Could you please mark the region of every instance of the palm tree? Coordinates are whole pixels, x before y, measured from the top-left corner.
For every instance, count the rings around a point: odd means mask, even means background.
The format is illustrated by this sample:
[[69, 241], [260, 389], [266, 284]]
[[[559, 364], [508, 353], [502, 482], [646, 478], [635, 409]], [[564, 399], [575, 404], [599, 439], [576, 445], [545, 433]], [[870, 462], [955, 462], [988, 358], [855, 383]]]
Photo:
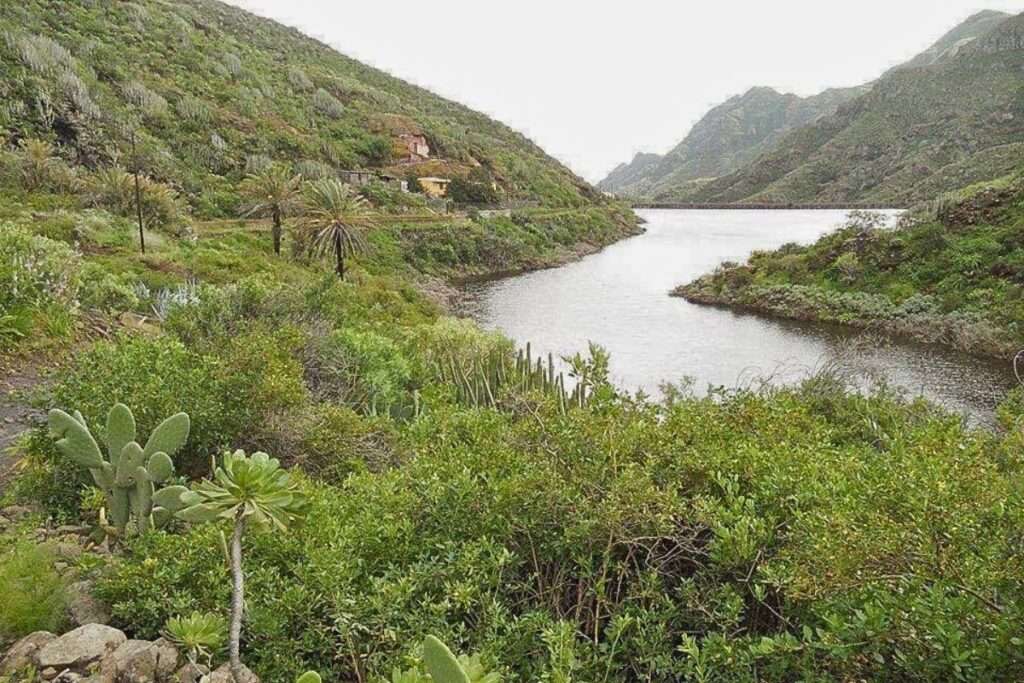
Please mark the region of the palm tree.
[[230, 561], [233, 584], [229, 636], [229, 657], [232, 674], [236, 681], [243, 681], [244, 670], [240, 658], [240, 639], [244, 605], [244, 576], [242, 568], [242, 538], [249, 523], [282, 532], [305, 517], [309, 501], [290, 479], [288, 472], [282, 469], [278, 461], [261, 452], [248, 457], [243, 450], [225, 454], [222, 466], [216, 469], [213, 481], [203, 481], [192, 490], [182, 495], [181, 500], [186, 506], [177, 516], [188, 522], [204, 522], [219, 519], [233, 520], [233, 532], [230, 545]]
[[345, 272], [344, 265], [345, 257], [363, 250], [365, 246], [364, 232], [372, 225], [366, 200], [336, 178], [327, 178], [309, 184], [305, 193], [302, 225], [311, 235], [309, 249], [313, 254], [323, 256], [330, 253], [334, 256], [337, 275], [343, 281]]
[[300, 205], [301, 186], [302, 180], [300, 175], [294, 175], [284, 166], [271, 164], [263, 169], [247, 176], [240, 185], [240, 192], [246, 200], [242, 207], [243, 216], [271, 217], [272, 221], [272, 235], [275, 254], [280, 255], [281, 251], [282, 224], [284, 218], [295, 211]]

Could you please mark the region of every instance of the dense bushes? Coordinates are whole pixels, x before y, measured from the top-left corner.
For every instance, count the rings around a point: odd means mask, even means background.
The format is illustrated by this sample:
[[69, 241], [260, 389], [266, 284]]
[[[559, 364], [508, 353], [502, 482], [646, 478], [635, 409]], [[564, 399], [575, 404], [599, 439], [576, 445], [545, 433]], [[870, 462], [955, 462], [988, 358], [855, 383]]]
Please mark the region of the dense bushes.
[[[1019, 532], [1022, 520], [1019, 402], [1007, 403], [1001, 418], [1014, 429], [1003, 438], [970, 431], [925, 406], [847, 393], [824, 377], [798, 390], [676, 398], [665, 406], [651, 406], [602, 386], [585, 409], [562, 410], [554, 401], [509, 387], [501, 411], [461, 407], [442, 379], [447, 368], [473, 373], [481, 359], [513, 351], [509, 340], [443, 317], [400, 277], [357, 270], [349, 282], [302, 272], [300, 285], [251, 276], [225, 286], [184, 285], [163, 299], [132, 287], [132, 293], [159, 312], [164, 334], [114, 337], [74, 356], [48, 397], [52, 405], [80, 409], [96, 430], [115, 400], [131, 404], [144, 434], [168, 414], [184, 409], [193, 417], [193, 437], [176, 459], [183, 474], [203, 475], [210, 457], [228, 446], [267, 450], [306, 472], [314, 506], [307, 525], [286, 539], [256, 534], [246, 540], [249, 612], [243, 640], [246, 658], [268, 680], [282, 680], [313, 667], [330, 679], [376, 678], [412, 664], [422, 635], [434, 632], [461, 651], [482, 651], [485, 663], [522, 680], [810, 680], [1001, 679], [1024, 674], [1015, 639], [1022, 638]], [[156, 636], [168, 618], [198, 610], [223, 613], [229, 588], [216, 528], [176, 528], [133, 539], [101, 583], [119, 624], [141, 638]], [[29, 464], [18, 489], [60, 517], [92, 521], [93, 513], [79, 513], [80, 471], [63, 467], [46, 433], [34, 432], [28, 440]], [[616, 227], [596, 219], [573, 225], [576, 214], [521, 216], [483, 225], [549, 246]], [[903, 317], [936, 315], [942, 301], [923, 294], [900, 302]], [[367, 268], [387, 273], [393, 258], [383, 232]], [[874, 298], [838, 292], [853, 310], [873, 311]]]
[[[565, 675], [582, 680], [681, 680], [706, 672], [705, 680], [1010, 679], [1022, 674], [1021, 555], [1015, 551], [1024, 514], [1017, 480], [1024, 466], [1018, 453], [997, 457], [999, 442], [986, 434], [966, 432], [956, 420], [886, 398], [849, 395], [821, 380], [802, 389], [679, 400], [664, 409], [609, 396], [563, 417], [553, 406], [532, 402], [523, 419], [495, 412], [447, 409], [437, 404], [402, 432], [404, 444], [418, 455], [400, 467], [354, 475], [338, 490], [309, 483], [314, 505], [309, 522], [294, 540], [253, 540], [252, 615], [245, 638], [253, 663], [265, 675], [280, 679], [308, 666], [339, 679], [380, 676], [412, 654], [407, 645], [429, 631], [508, 668], [516, 679], [539, 680]], [[158, 535], [140, 541], [103, 586], [121, 623], [151, 634], [168, 614], [224, 604], [223, 568], [210, 530], [194, 530], [184, 536]], [[151, 557], [156, 576], [141, 567]]]
[[[120, 215], [134, 218], [136, 214], [136, 201], [134, 177], [119, 167], [101, 168], [87, 180], [86, 193], [89, 201], [94, 205], [102, 207]], [[177, 229], [184, 218], [180, 200], [174, 189], [164, 184], [159, 183], [143, 175], [139, 179], [139, 196], [144, 224], [151, 229]]]
[[460, 205], [495, 205], [501, 200], [493, 180], [487, 173], [473, 172], [466, 178], [459, 177], [453, 178], [448, 189], [448, 198]]
[[80, 256], [75, 250], [63, 243], [32, 233], [26, 229], [10, 224], [0, 224], [0, 350], [12, 347], [36, 330], [49, 337], [63, 338], [70, 335], [73, 322], [72, 317], [78, 305], [80, 278]]
[[514, 213], [511, 217], [492, 217], [471, 222], [446, 225], [404, 225], [397, 234], [405, 260], [418, 271], [432, 273], [448, 273], [501, 272], [536, 267], [565, 257], [569, 250], [584, 245], [603, 246], [636, 230], [631, 218], [602, 208], [574, 211], [526, 211]]
[[77, 302], [77, 296], [80, 283], [78, 270], [80, 257], [73, 249], [62, 243], [32, 233], [26, 229], [9, 225], [0, 225], [0, 312], [24, 306], [42, 307], [53, 304], [72, 308]]
[[[247, 536], [248, 610], [243, 642], [247, 660], [267, 680], [285, 680], [310, 667], [330, 680], [375, 679], [412, 664], [423, 634], [435, 633], [461, 651], [481, 651], [486, 664], [520, 680], [802, 680], [1011, 679], [1024, 673], [1016, 642], [1022, 634], [1020, 429], [1001, 437], [974, 432], [922, 405], [847, 393], [826, 377], [795, 390], [729, 393], [653, 406], [602, 385], [585, 408], [564, 411], [553, 400], [509, 386], [501, 411], [461, 406], [443, 380], [442, 367], [472, 373], [480, 360], [513, 350], [509, 340], [444, 317], [393, 270], [392, 231], [381, 230], [374, 255], [345, 282], [254, 259], [254, 272], [284, 273], [297, 284], [250, 276], [225, 286], [183, 285], [161, 300], [133, 287], [133, 293], [159, 311], [163, 335], [118, 336], [75, 355], [48, 397], [52, 405], [79, 409], [97, 430], [113, 401], [131, 404], [144, 434], [162, 417], [182, 409], [192, 415], [192, 438], [176, 459], [185, 474], [203, 474], [210, 457], [226, 446], [266, 450], [307, 473], [303, 485], [315, 501], [308, 523], [293, 536]], [[200, 611], [224, 613], [229, 587], [216, 528], [178, 528], [131, 539], [102, 579], [100, 593], [113, 606], [116, 623], [138, 637], [155, 637], [169, 617]], [[94, 519], [77, 511], [82, 482], [62, 464], [45, 432], [30, 436], [27, 474], [19, 488], [59, 517]], [[612, 221], [575, 213], [523, 215], [474, 225], [542, 250], [621, 228]], [[932, 315], [943, 306], [936, 297], [918, 296], [900, 303], [905, 315]], [[1008, 403], [1001, 417], [1012, 427], [1019, 419], [1019, 402]], [[202, 265], [201, 244], [190, 255], [195, 272], [215, 265]], [[251, 250], [252, 242], [233, 236], [234, 250]], [[872, 299], [845, 294], [870, 311]]]
[[[251, 407], [244, 393], [229, 390], [240, 382], [239, 378], [231, 377], [231, 384], [215, 360], [188, 350], [179, 342], [166, 338], [125, 337], [109, 342], [101, 342], [79, 356], [52, 390], [51, 405], [68, 410], [79, 410], [92, 429], [99, 431], [106, 422], [106, 415], [115, 402], [131, 404], [141, 433], [148, 433], [166, 416], [185, 411], [193, 417], [193, 427], [189, 443], [175, 459], [180, 472], [194, 474], [205, 470], [210, 455], [231, 444], [250, 422]], [[66, 515], [76, 513], [83, 485], [91, 482], [84, 471], [72, 466], [57, 452], [44, 428], [39, 428], [30, 436], [28, 462], [29, 468], [19, 484], [25, 494], [45, 502], [51, 510]]]

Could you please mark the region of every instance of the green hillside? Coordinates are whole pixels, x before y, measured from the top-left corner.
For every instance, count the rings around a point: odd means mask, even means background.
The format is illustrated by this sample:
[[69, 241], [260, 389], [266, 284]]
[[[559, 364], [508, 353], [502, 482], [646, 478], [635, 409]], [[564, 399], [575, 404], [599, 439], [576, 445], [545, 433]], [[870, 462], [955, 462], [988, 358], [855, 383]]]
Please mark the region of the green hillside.
[[660, 198], [723, 202], [744, 201], [817, 202], [871, 201], [905, 205], [979, 181], [1000, 177], [1015, 167], [1024, 148], [1024, 15], [1004, 20], [985, 35], [962, 46], [952, 58], [927, 66], [894, 70], [876, 83], [870, 92], [840, 107], [836, 113], [790, 133], [772, 150], [747, 167], [696, 189], [682, 188]]
[[[440, 683], [439, 671], [475, 683], [862, 681], [1012, 681], [1024, 679], [1024, 496], [1024, 395], [1013, 393], [998, 411], [1002, 432], [980, 430], [922, 401], [856, 390], [827, 368], [798, 386], [716, 390], [702, 398], [671, 384], [662, 403], [616, 388], [606, 352], [597, 343], [560, 366], [446, 311], [452, 280], [558, 264], [636, 232], [635, 215], [601, 198], [521, 137], [496, 123], [349, 60], [276, 24], [212, 3], [29, 0], [3, 4], [3, 138], [0, 151], [0, 446], [0, 511], [0, 653], [25, 637], [0, 664], [0, 683], [52, 680], [197, 680], [196, 668], [209, 665], [221, 682], [234, 655], [267, 683], [307, 682]], [[1021, 247], [1016, 178], [971, 203], [943, 204], [905, 242], [921, 254], [921, 283], [937, 282], [930, 306], [1014, 309]], [[477, 206], [440, 214], [422, 197], [376, 182], [354, 190], [331, 175], [352, 165], [395, 169], [396, 135], [416, 124], [444, 157], [423, 167], [462, 172], [478, 191], [492, 179], [511, 196], [541, 203], [492, 214]], [[137, 126], [142, 170], [137, 208], [125, 128]], [[973, 290], [939, 276], [955, 244], [956, 268], [974, 268]], [[124, 645], [102, 627], [41, 643], [105, 615]], [[280, 211], [284, 247], [276, 254], [269, 232]], [[867, 230], [868, 245], [905, 239]], [[457, 664], [429, 635], [463, 655]], [[143, 254], [135, 209], [143, 212]], [[151, 649], [138, 639], [167, 639]]]
[[896, 229], [883, 228], [868, 214], [857, 216], [845, 227], [825, 236], [807, 248], [789, 244], [774, 252], [756, 252], [746, 264], [725, 263], [714, 272], [675, 291], [692, 302], [727, 305], [797, 319], [835, 322], [907, 336], [923, 341], [945, 344], [965, 351], [1011, 358], [1024, 343], [1024, 176], [1018, 173], [991, 184], [984, 184], [922, 205], [902, 218]]
[[[593, 189], [520, 134], [480, 114], [348, 58], [298, 32], [212, 0], [67, 1], [28, 0], [0, 5], [0, 128], [12, 138], [47, 138], [58, 144], [67, 161], [93, 167], [127, 158], [129, 130], [137, 125], [147, 173], [180, 189], [200, 216], [233, 215], [237, 198], [231, 187], [250, 165], [266, 158], [292, 162], [309, 177], [358, 168], [389, 168], [402, 178], [408, 174], [464, 176], [481, 166], [510, 198], [536, 200], [549, 205], [578, 206], [593, 200]], [[402, 153], [399, 136], [404, 133], [424, 133], [436, 158], [420, 166], [394, 166]]]
[[663, 156], [641, 154], [629, 164], [620, 165], [598, 185], [599, 189], [627, 196], [658, 197], [678, 187], [692, 187], [694, 182], [722, 176], [741, 168], [769, 149], [787, 132], [800, 127], [836, 110], [838, 106], [863, 92], [864, 88], [831, 89], [810, 97], [803, 98], [792, 94], [784, 94], [767, 87], [756, 87], [712, 109], [696, 124], [682, 142]]

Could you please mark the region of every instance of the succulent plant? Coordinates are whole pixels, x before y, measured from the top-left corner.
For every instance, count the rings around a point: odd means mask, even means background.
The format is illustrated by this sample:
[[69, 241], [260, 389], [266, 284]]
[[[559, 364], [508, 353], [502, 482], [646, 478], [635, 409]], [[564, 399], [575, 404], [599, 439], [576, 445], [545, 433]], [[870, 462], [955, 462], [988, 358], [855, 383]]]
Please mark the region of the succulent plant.
[[423, 647], [424, 653], [424, 662], [433, 682], [434, 683], [470, 683], [470, 679], [455, 656], [444, 643], [434, 636], [426, 636]]
[[308, 671], [303, 674], [297, 679], [296, 678], [296, 683], [321, 683], [322, 680], [318, 673], [312, 671]]
[[494, 672], [488, 673], [484, 668], [478, 656], [462, 656], [456, 657], [444, 643], [434, 636], [429, 635], [425, 638], [423, 647], [424, 663], [432, 683], [499, 683], [500, 675]]
[[[554, 356], [549, 353], [546, 359], [532, 356], [531, 347], [529, 343], [513, 357], [503, 351], [496, 351], [483, 358], [476, 358], [468, 362], [457, 360], [454, 354], [442, 354], [435, 362], [435, 369], [441, 379], [452, 386], [460, 403], [476, 407], [499, 408], [502, 389], [510, 388], [515, 391], [533, 391], [542, 393], [557, 399], [561, 412], [565, 413], [571, 407], [586, 407], [595, 384], [586, 362], [579, 356], [564, 359], [572, 369], [572, 375], [577, 381], [571, 391], [566, 388], [565, 373], [557, 372]], [[591, 355], [601, 350], [597, 347], [591, 347]]]
[[188, 414], [179, 413], [165, 420], [152, 431], [144, 447], [136, 441], [136, 423], [131, 410], [119, 402], [108, 413], [105, 443], [108, 453], [106, 459], [79, 411], [70, 414], [58, 409], [51, 410], [48, 417], [49, 429], [59, 451], [77, 464], [89, 470], [97, 486], [104, 492], [110, 523], [117, 534], [124, 536], [132, 519], [136, 531], [143, 533], [155, 526], [161, 526], [183, 507], [182, 495], [189, 491], [185, 486], [156, 487], [174, 477], [174, 466], [171, 457], [186, 443], [190, 429]]
[[213, 657], [224, 645], [227, 635], [227, 622], [221, 615], [198, 612], [194, 612], [187, 616], [172, 617], [166, 622], [163, 634], [172, 642], [185, 651], [190, 662], [195, 663], [202, 657], [209, 666]]
[[204, 481], [178, 498], [186, 506], [176, 514], [181, 519], [192, 524], [220, 520], [232, 520], [234, 527], [229, 550], [229, 562], [233, 579], [229, 647], [230, 667], [236, 680], [241, 680], [240, 640], [244, 601], [244, 575], [242, 569], [242, 537], [249, 524], [284, 531], [305, 517], [309, 506], [307, 497], [292, 480], [288, 472], [280, 467], [279, 461], [260, 451], [249, 456], [242, 450], [225, 453], [221, 467], [216, 469], [213, 481]]

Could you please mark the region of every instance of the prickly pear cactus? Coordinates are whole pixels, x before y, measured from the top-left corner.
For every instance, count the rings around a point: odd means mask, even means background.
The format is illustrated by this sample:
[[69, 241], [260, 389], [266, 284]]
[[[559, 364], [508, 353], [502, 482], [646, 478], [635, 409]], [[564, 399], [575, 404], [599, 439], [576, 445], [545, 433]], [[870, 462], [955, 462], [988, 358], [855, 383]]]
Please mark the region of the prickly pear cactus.
[[312, 671], [308, 671], [303, 674], [297, 679], [296, 678], [296, 683], [321, 683], [322, 680], [318, 673]]
[[433, 636], [426, 636], [424, 643], [424, 663], [433, 683], [470, 683], [469, 677], [458, 660], [445, 644]]
[[190, 429], [188, 414], [180, 413], [165, 420], [153, 430], [144, 448], [136, 440], [136, 424], [131, 410], [123, 404], [117, 404], [109, 411], [106, 432], [107, 459], [91, 434], [81, 414], [77, 411], [72, 415], [56, 408], [49, 413], [49, 428], [59, 450], [72, 461], [89, 470], [97, 486], [104, 491], [111, 525], [122, 537], [133, 519], [136, 531], [143, 533], [166, 522], [176, 512], [184, 507], [180, 497], [189, 490], [183, 486], [157, 487], [175, 476], [172, 456], [186, 443]]

